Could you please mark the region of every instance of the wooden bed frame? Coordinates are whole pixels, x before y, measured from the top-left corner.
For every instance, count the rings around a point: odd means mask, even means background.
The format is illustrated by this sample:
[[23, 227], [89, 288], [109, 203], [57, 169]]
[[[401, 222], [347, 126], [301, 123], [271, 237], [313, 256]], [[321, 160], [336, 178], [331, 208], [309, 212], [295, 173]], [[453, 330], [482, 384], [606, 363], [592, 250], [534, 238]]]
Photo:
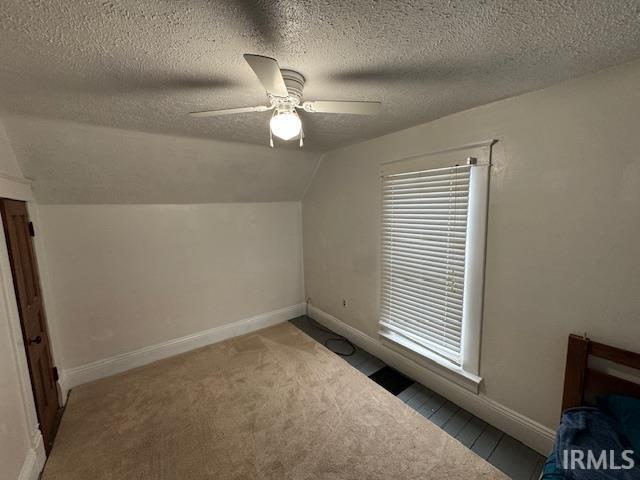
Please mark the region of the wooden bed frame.
[[640, 354], [592, 341], [586, 337], [582, 337], [575, 335], [569, 335], [562, 406], [562, 410], [587, 404], [589, 399], [601, 394], [620, 394], [640, 397], [640, 384], [617, 377], [589, 367], [589, 357], [598, 357], [628, 367], [640, 370]]

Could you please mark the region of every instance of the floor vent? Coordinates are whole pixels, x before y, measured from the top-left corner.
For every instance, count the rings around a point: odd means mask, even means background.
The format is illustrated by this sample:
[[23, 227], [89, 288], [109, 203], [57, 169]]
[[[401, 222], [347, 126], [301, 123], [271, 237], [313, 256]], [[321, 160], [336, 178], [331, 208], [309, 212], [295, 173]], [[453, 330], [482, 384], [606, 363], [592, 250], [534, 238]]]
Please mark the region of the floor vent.
[[394, 395], [397, 395], [414, 383], [412, 380], [395, 370], [387, 366], [386, 366], [369, 375], [369, 378], [390, 392]]

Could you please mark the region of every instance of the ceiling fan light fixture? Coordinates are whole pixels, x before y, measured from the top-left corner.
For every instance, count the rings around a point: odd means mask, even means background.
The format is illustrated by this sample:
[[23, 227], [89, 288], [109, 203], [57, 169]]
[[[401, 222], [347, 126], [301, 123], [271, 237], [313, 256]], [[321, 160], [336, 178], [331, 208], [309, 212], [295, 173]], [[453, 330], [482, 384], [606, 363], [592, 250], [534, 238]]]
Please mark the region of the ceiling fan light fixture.
[[277, 137], [285, 141], [290, 140], [300, 135], [302, 125], [299, 116], [294, 112], [287, 111], [283, 112], [277, 112], [271, 117], [270, 124], [271, 132]]
[[373, 115], [379, 112], [381, 103], [374, 101], [351, 101], [321, 100], [303, 101], [303, 91], [305, 83], [305, 76], [293, 70], [280, 69], [277, 61], [273, 58], [252, 54], [245, 54], [244, 58], [262, 85], [267, 95], [269, 105], [264, 105], [203, 111], [189, 112], [191, 116], [200, 118], [242, 113], [274, 111], [270, 121], [269, 144], [273, 148], [273, 136], [288, 141], [298, 137], [302, 148], [304, 133], [300, 119], [297, 113], [297, 108], [309, 113], [332, 114]]

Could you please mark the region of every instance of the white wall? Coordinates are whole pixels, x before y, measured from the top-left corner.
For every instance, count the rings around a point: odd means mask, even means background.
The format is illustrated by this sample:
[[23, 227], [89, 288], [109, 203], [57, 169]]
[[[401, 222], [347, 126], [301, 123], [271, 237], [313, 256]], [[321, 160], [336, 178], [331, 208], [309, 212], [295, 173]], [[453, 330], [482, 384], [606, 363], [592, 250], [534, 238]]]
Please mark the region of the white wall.
[[13, 338], [9, 326], [7, 317], [3, 316], [0, 325], [0, 479], [17, 479], [24, 461], [31, 446], [29, 427], [24, 414], [23, 401], [19, 379], [19, 372], [16, 366], [15, 351], [12, 344]]
[[[8, 255], [3, 232], [0, 230], [0, 480], [13, 480], [17, 478], [31, 479], [38, 472], [44, 461], [44, 450], [37, 426], [37, 419], [29, 380], [27, 363], [22, 338]], [[0, 197], [28, 200], [32, 197], [28, 183], [24, 180], [2, 122], [0, 120]]]
[[[377, 338], [379, 271], [380, 162], [494, 138], [500, 140], [494, 149], [491, 177], [485, 302], [481, 364], [482, 396], [553, 429], [559, 419], [567, 334], [587, 332], [593, 339], [636, 351], [640, 350], [640, 241], [640, 138], [638, 134], [640, 105], [640, 62], [634, 62], [543, 90], [480, 107], [327, 154], [303, 202], [305, 289], [313, 305], [373, 338]], [[347, 299], [348, 307], [342, 308], [342, 298]]]
[[157, 344], [264, 313], [301, 303], [303, 299], [301, 252], [300, 204], [295, 203], [171, 205], [39, 205], [40, 233], [45, 249], [45, 261], [51, 301], [47, 304], [49, 318], [56, 323], [60, 338], [62, 367], [66, 370], [99, 360]]
[[8, 136], [3, 122], [0, 119], [0, 174], [16, 178], [22, 178], [23, 174], [19, 166], [12, 146]]
[[0, 193], [6, 198], [32, 199], [32, 192], [30, 186], [30, 182], [24, 178], [23, 173], [19, 165], [12, 145], [6, 131], [4, 121], [0, 118]]

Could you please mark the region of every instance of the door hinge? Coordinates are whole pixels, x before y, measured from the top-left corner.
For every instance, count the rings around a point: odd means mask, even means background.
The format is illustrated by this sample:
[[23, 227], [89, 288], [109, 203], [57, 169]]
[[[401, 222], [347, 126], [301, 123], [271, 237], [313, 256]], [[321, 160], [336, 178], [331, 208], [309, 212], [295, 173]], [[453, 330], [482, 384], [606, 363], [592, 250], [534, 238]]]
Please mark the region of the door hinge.
[[35, 237], [35, 231], [34, 227], [33, 222], [29, 222], [28, 227], [30, 236], [33, 237]]
[[58, 381], [59, 380], [59, 376], [57, 367], [53, 367], [53, 373], [54, 381]]

